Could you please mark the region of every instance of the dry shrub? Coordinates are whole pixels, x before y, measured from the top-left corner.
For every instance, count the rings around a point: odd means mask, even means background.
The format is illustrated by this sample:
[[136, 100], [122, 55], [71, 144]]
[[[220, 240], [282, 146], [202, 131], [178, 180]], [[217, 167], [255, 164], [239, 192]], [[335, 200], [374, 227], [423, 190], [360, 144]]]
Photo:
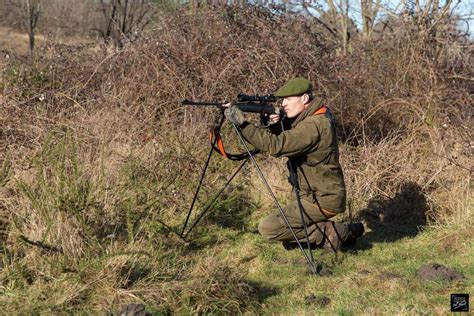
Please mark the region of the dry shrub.
[[[400, 19], [399, 24], [393, 31], [375, 42], [356, 47], [350, 65], [342, 77], [347, 81], [341, 86], [341, 98], [335, 100], [340, 117], [343, 138], [356, 148], [349, 147], [342, 155], [352, 199], [364, 203], [376, 197], [389, 201], [394, 198], [405, 183], [415, 182], [426, 197], [430, 210], [428, 220], [446, 222], [456, 213], [466, 213], [467, 208], [466, 201], [470, 200], [468, 183], [472, 166], [469, 158], [471, 149], [467, 127], [471, 123], [468, 81], [473, 72], [468, 65], [472, 64], [472, 42], [459, 37], [446, 19], [440, 26], [445, 32], [440, 32], [434, 39], [426, 29], [411, 32], [415, 27], [412, 21]], [[400, 217], [404, 215], [400, 209]]]
[[[391, 31], [384, 33], [372, 42], [355, 42], [353, 53], [342, 60], [337, 58], [334, 65], [336, 86], [332, 93], [339, 92], [340, 96], [333, 103], [341, 114], [340, 122], [345, 130], [344, 138], [367, 136], [371, 140], [384, 137], [393, 131], [407, 126], [412, 122], [423, 122], [438, 128], [444, 123], [457, 119], [453, 124], [465, 124], [469, 116], [468, 88], [470, 75], [472, 71], [469, 66], [472, 62], [472, 42], [455, 32], [452, 22], [446, 19], [442, 21], [436, 38], [431, 37], [429, 28], [424, 29], [412, 20], [401, 17]], [[361, 131], [362, 125], [366, 131]]]
[[[356, 147], [344, 146], [341, 155], [345, 170], [346, 182], [353, 205], [353, 209], [365, 208], [365, 204], [373, 200], [380, 200], [391, 201], [401, 192], [403, 187], [410, 182], [416, 185], [425, 197], [430, 210], [414, 205], [406, 205], [412, 208], [412, 214], [404, 214], [404, 205], [395, 205], [399, 210], [400, 221], [405, 222], [413, 219], [411, 215], [418, 216], [415, 214], [421, 210], [425, 210], [428, 221], [447, 220], [454, 214], [465, 210], [465, 203], [469, 198], [469, 189], [467, 180], [469, 176], [467, 170], [463, 169], [463, 165], [469, 165], [466, 157], [456, 160], [449, 158], [452, 154], [452, 150], [446, 149], [447, 156], [435, 155], [433, 146], [440, 144], [422, 136], [424, 127], [415, 129], [405, 137], [400, 135], [386, 138], [376, 143], [367, 142], [364, 146]], [[409, 203], [414, 202], [409, 198], [401, 203]], [[449, 197], [444, 194], [449, 191]]]
[[[211, 110], [180, 109], [177, 105], [181, 99], [230, 99], [239, 92], [255, 93], [270, 92], [287, 78], [299, 75], [313, 79], [319, 92], [329, 97], [338, 117], [342, 140], [355, 148], [349, 148], [359, 163], [344, 166], [350, 179], [352, 170], [363, 176], [348, 187], [371, 189], [354, 191], [354, 199], [368, 201], [380, 187], [382, 180], [386, 196], [392, 196], [406, 179], [399, 162], [391, 153], [396, 150], [403, 156], [436, 156], [414, 170], [426, 170], [426, 174], [414, 180], [429, 194], [431, 189], [424, 184], [452, 155], [453, 147], [459, 152], [455, 160], [469, 154], [467, 128], [470, 119], [468, 90], [472, 43], [459, 37], [448, 20], [440, 21], [436, 38], [410, 19], [400, 18], [390, 32], [371, 42], [354, 42], [352, 55], [340, 56], [331, 53], [332, 47], [319, 34], [311, 22], [271, 14], [265, 10], [228, 8], [224, 10], [203, 10], [192, 16], [183, 11], [171, 14], [138, 42], [121, 51], [97, 51], [87, 46], [72, 47], [52, 44], [43, 48], [42, 60], [34, 70], [16, 64], [8, 69], [4, 87], [7, 104], [21, 104], [21, 111], [16, 107], [7, 109], [9, 120], [29, 116], [33, 121], [36, 135], [45, 134], [56, 119], [73, 118], [76, 131], [95, 141], [91, 145], [100, 142], [111, 144], [124, 160], [126, 152], [151, 141], [160, 146], [177, 146], [184, 156], [202, 157], [206, 150], [196, 149], [195, 143], [205, 144], [205, 133], [198, 133], [217, 115]], [[18, 130], [21, 124], [7, 124], [6, 134], [12, 135], [12, 146], [33, 134], [31, 126]], [[368, 164], [375, 170], [385, 170], [380, 181], [362, 172], [374, 151], [380, 151], [391, 157], [392, 162], [374, 157], [375, 161]], [[463, 170], [459, 170], [458, 182], [462, 178]], [[103, 121], [97, 125], [94, 118], [99, 118]], [[304, 49], [294, 44], [297, 39]], [[79, 116], [83, 124], [77, 125]]]
[[[334, 48], [321, 37], [312, 23], [289, 16], [278, 16], [257, 8], [240, 9], [228, 7], [224, 10], [203, 10], [192, 16], [181, 10], [164, 18], [155, 30], [150, 31], [137, 42], [119, 51], [98, 51], [90, 46], [73, 47], [53, 44], [43, 48], [40, 62], [33, 69], [15, 63], [6, 70], [3, 84], [5, 97], [3, 143], [12, 148], [29, 150], [38, 146], [51, 127], [60, 122], [71, 128], [86, 141], [91, 148], [105, 143], [114, 149], [115, 155], [106, 165], [118, 165], [127, 159], [130, 152], [143, 154], [145, 146], [155, 146], [147, 160], [159, 160], [167, 151], [179, 165], [174, 174], [185, 174], [197, 181], [196, 171], [184, 162], [192, 158], [198, 164], [206, 154], [206, 135], [201, 131], [218, 116], [214, 110], [183, 109], [178, 106], [181, 99], [232, 99], [238, 92], [255, 93], [269, 92], [290, 77], [305, 76], [315, 82], [317, 91], [329, 98], [338, 117], [344, 163], [351, 199], [359, 209], [372, 198], [383, 196], [388, 199], [393, 198], [405, 182], [415, 182], [427, 196], [433, 218], [454, 213], [467, 197], [465, 181], [470, 166], [467, 158], [470, 153], [468, 127], [471, 119], [469, 109], [469, 85], [472, 43], [457, 34], [449, 20], [440, 21], [436, 36], [411, 20], [400, 17], [392, 29], [371, 42], [354, 40], [352, 54], [343, 57], [332, 53]], [[193, 187], [185, 186], [176, 193], [180, 201], [192, 194]], [[220, 163], [219, 168], [228, 169], [228, 163]], [[445, 192], [458, 198], [445, 198]], [[172, 151], [163, 150], [174, 146]]]

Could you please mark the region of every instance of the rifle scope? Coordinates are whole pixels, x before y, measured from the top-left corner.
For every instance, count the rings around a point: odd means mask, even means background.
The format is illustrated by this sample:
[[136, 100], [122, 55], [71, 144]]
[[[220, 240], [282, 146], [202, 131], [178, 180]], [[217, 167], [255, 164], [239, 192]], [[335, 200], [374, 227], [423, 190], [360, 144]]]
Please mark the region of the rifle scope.
[[270, 103], [278, 101], [276, 96], [270, 94], [268, 95], [258, 96], [260, 95], [251, 95], [239, 94], [237, 97], [238, 102], [251, 102]]

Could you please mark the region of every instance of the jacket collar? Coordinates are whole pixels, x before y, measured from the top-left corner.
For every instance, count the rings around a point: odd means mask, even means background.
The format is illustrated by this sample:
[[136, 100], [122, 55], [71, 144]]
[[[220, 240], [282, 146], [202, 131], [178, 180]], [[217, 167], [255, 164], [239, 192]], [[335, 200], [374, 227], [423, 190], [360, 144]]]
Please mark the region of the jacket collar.
[[323, 101], [321, 98], [315, 97], [310, 103], [306, 109], [296, 117], [292, 124], [292, 127], [296, 126], [296, 125], [307, 117], [310, 116], [323, 106]]

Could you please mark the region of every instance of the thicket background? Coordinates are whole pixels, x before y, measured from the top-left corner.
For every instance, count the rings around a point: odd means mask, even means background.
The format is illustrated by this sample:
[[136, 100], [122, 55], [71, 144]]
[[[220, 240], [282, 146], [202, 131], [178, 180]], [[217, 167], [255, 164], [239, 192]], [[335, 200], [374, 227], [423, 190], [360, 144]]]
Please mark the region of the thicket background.
[[[361, 32], [345, 20], [339, 9], [318, 19], [301, 16], [285, 7], [230, 6], [193, 3], [182, 5], [165, 3], [144, 26], [104, 41], [91, 29], [100, 27], [102, 7], [95, 8], [98, 27], [83, 26], [81, 15], [73, 15], [81, 26], [72, 28], [79, 39], [65, 45], [58, 34], [45, 31], [30, 57], [3, 49], [0, 89], [0, 222], [2, 305], [9, 310], [26, 312], [107, 311], [128, 302], [144, 302], [153, 310], [164, 313], [183, 312], [195, 313], [261, 311], [263, 287], [247, 279], [245, 270], [233, 269], [214, 256], [226, 245], [215, 233], [229, 230], [246, 234], [254, 230], [257, 223], [273, 206], [253, 168], [247, 167], [224, 194], [213, 211], [195, 231], [201, 242], [187, 244], [177, 237], [209, 150], [207, 131], [220, 114], [214, 110], [180, 107], [181, 99], [230, 100], [239, 93], [256, 94], [271, 93], [288, 79], [301, 75], [314, 83], [316, 94], [327, 98], [338, 120], [341, 156], [348, 192], [348, 211], [340, 220], [362, 220], [368, 231], [386, 231], [385, 238], [375, 234], [374, 243], [414, 235], [426, 228], [438, 230], [447, 236], [441, 249], [456, 249], [458, 240], [472, 240], [472, 199], [469, 187], [472, 167], [472, 114], [473, 42], [458, 28], [450, 10], [408, 9]], [[260, 154], [259, 163], [282, 201], [290, 197], [284, 162]], [[235, 167], [235, 163], [214, 158], [199, 203], [203, 206]], [[224, 139], [233, 150], [242, 150], [231, 128], [224, 127]], [[91, 9], [82, 3], [80, 9]], [[55, 23], [42, 21], [50, 27]]]

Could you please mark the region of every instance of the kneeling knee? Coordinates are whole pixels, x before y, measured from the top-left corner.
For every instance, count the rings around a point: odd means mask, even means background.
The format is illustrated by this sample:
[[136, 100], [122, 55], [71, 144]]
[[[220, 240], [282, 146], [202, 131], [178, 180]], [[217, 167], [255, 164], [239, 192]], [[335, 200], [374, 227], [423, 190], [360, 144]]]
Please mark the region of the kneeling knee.
[[259, 224], [258, 229], [260, 233], [265, 239], [270, 240], [275, 240], [278, 234], [278, 228], [275, 224], [274, 221], [267, 217], [268, 218], [263, 219]]

